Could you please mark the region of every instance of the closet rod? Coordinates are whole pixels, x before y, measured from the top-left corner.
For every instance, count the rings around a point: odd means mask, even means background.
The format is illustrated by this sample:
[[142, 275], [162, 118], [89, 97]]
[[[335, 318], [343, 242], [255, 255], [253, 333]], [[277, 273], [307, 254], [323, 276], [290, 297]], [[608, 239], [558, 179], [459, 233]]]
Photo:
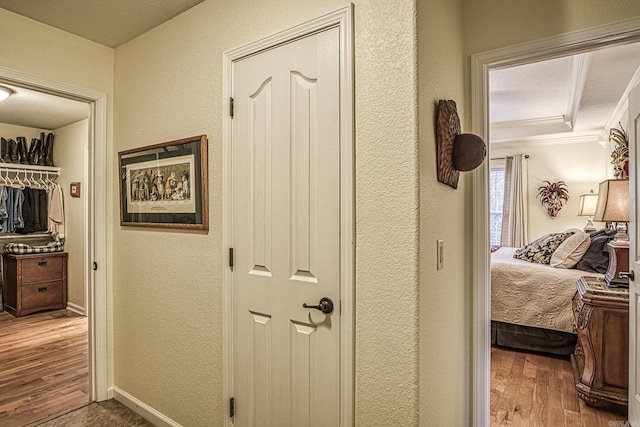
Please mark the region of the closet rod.
[[[506, 157], [496, 157], [494, 158], [490, 158], [490, 160], [505, 160]], [[530, 156], [527, 154], [524, 155], [525, 159], [528, 159]]]

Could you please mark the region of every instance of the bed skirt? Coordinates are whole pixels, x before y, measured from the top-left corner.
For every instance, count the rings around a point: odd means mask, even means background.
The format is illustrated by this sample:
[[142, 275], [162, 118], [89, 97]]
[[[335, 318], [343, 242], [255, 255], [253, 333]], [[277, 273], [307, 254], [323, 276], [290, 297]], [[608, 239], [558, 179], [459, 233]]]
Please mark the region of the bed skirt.
[[496, 321], [491, 321], [491, 344], [496, 345], [524, 350], [548, 353], [556, 355], [567, 356], [573, 353], [577, 340], [577, 335], [565, 332], [551, 330], [505, 323]]

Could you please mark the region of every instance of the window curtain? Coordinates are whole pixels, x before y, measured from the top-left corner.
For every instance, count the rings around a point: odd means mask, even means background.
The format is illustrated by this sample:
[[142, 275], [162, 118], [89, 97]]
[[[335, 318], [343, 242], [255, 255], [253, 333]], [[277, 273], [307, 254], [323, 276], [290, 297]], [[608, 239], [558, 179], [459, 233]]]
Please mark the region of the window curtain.
[[501, 246], [515, 247], [519, 248], [524, 246], [528, 242], [527, 231], [527, 167], [525, 157], [522, 153], [517, 155], [505, 157], [505, 184], [502, 223], [501, 240]]

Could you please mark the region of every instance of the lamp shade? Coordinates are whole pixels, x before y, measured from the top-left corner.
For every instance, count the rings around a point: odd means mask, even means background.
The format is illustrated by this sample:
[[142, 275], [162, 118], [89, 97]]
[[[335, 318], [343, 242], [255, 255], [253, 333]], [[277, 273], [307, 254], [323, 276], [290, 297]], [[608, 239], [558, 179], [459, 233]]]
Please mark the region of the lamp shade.
[[598, 194], [589, 193], [591, 194], [584, 194], [580, 196], [580, 202], [578, 216], [593, 216], [596, 210], [598, 199]]
[[598, 202], [594, 216], [594, 221], [605, 222], [629, 222], [629, 182], [627, 178], [623, 180], [605, 180], [599, 184]]

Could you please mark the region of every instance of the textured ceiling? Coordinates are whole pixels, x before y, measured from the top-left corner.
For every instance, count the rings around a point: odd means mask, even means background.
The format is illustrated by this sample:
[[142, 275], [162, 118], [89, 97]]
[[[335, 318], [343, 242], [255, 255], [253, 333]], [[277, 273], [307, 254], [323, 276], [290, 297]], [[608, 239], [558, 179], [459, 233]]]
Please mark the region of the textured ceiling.
[[204, 0], [0, 0], [0, 8], [5, 9], [104, 45], [114, 48], [150, 30], [171, 19]]
[[89, 117], [89, 106], [85, 103], [28, 89], [6, 84], [0, 82], [0, 85], [11, 89], [14, 93], [8, 98], [0, 103], [0, 123], [3, 123], [46, 130], [54, 130]]
[[609, 129], [619, 122], [626, 108], [626, 99], [629, 89], [640, 82], [640, 42], [608, 48], [583, 54], [498, 70], [490, 71], [490, 109], [491, 143], [508, 143], [538, 141], [607, 141]]

